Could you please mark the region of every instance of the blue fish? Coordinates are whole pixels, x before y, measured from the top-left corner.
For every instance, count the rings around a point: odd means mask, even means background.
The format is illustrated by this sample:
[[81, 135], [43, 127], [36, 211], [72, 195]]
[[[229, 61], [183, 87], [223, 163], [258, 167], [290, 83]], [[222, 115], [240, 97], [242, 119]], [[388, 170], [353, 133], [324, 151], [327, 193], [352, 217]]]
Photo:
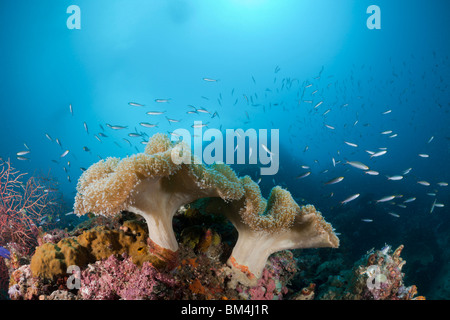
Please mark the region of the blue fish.
[[6, 249], [0, 246], [0, 256], [7, 259], [10, 259], [10, 252]]

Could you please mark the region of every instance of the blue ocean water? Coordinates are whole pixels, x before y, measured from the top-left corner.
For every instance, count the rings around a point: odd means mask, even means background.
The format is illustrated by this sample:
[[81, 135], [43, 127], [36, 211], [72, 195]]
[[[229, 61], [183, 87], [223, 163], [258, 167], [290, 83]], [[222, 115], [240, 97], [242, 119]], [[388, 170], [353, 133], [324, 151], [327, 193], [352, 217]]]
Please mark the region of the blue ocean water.
[[[54, 0], [32, 1], [21, 0], [0, 2], [0, 64], [0, 90], [2, 117], [0, 158], [10, 160], [14, 167], [31, 175], [49, 171], [57, 178], [69, 212], [76, 192], [75, 187], [83, 168], [109, 156], [122, 157], [143, 151], [145, 141], [155, 133], [184, 128], [192, 131], [193, 121], [201, 121], [223, 132], [227, 129], [279, 129], [279, 172], [272, 176], [258, 176], [259, 166], [236, 166], [238, 174], [250, 174], [255, 181], [261, 178], [260, 186], [266, 197], [274, 184], [286, 187], [300, 203], [313, 203], [341, 235], [341, 249], [354, 259], [373, 247], [404, 244], [409, 276], [429, 297], [450, 298], [450, 286], [441, 285], [449, 271], [444, 267], [450, 260], [448, 249], [450, 190], [443, 182], [449, 182], [450, 108], [450, 67], [447, 17], [450, 7], [446, 0], [436, 0], [429, 4], [422, 1], [275, 0], [170, 0], [112, 1]], [[381, 29], [369, 29], [367, 8], [375, 3], [381, 10]], [[67, 10], [72, 4], [80, 8], [80, 29], [69, 29], [67, 23], [74, 12]], [[347, 163], [354, 161], [362, 162], [379, 175], [372, 175]], [[209, 113], [188, 114], [191, 106], [207, 109]], [[17, 153], [28, 149], [27, 160], [18, 160]], [[337, 176], [345, 178], [338, 184], [324, 184]], [[386, 154], [371, 158], [369, 152], [387, 150]], [[113, 130], [106, 124], [128, 126], [121, 130]], [[360, 196], [345, 204], [340, 203], [356, 193]], [[141, 121], [158, 125], [153, 128], [143, 127]], [[402, 180], [389, 180], [387, 176], [402, 175]], [[165, 111], [160, 115], [147, 115], [148, 111]], [[393, 201], [376, 201], [395, 194]], [[144, 133], [141, 137], [129, 137], [131, 132]], [[131, 101], [145, 106], [132, 106]], [[427, 187], [417, 181], [429, 182]], [[414, 196], [415, 201], [403, 203]]]

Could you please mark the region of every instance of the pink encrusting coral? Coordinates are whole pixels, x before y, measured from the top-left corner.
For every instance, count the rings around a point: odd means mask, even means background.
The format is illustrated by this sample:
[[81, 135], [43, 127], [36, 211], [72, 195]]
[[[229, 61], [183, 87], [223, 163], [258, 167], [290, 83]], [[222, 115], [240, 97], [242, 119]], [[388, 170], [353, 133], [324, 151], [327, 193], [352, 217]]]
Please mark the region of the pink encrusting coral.
[[250, 287], [240, 284], [236, 284], [236, 289], [239, 293], [240, 299], [253, 300], [282, 300], [288, 293], [287, 285], [292, 279], [297, 271], [296, 262], [291, 251], [283, 251], [271, 255], [260, 277], [255, 285]]
[[[163, 134], [156, 134], [149, 141], [144, 152], [124, 159], [110, 158], [92, 165], [81, 177], [78, 182], [74, 208], [74, 212], [80, 215], [90, 212], [96, 214], [111, 216], [125, 210], [138, 214], [144, 217], [147, 223], [150, 238], [156, 246], [176, 252], [178, 248], [172, 225], [172, 218], [180, 207], [201, 198], [212, 197], [219, 197], [227, 201], [239, 199], [243, 196], [243, 190], [238, 178], [229, 166], [223, 165], [206, 166], [202, 164], [195, 164], [195, 159], [183, 142], [176, 144], [171, 142], [168, 136]], [[190, 159], [192, 164], [186, 164], [177, 160], [181, 159]]]
[[147, 300], [164, 299], [164, 290], [169, 290], [177, 284], [170, 275], [159, 273], [150, 263], [146, 262], [140, 267], [134, 264], [129, 257], [118, 258], [112, 254], [108, 259], [91, 264], [81, 273], [81, 286], [80, 293], [82, 298], [88, 300], [114, 300], [118, 299], [131, 300]]

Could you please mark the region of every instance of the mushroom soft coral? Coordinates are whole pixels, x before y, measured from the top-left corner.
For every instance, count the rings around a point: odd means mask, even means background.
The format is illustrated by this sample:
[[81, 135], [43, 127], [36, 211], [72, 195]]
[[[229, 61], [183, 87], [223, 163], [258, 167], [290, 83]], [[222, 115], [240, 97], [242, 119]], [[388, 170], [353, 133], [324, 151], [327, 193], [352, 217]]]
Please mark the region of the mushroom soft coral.
[[252, 285], [260, 277], [270, 255], [275, 252], [288, 249], [331, 247], [335, 248], [339, 246], [339, 240], [336, 236], [330, 224], [325, 221], [320, 213], [311, 205], [299, 207], [288, 191], [277, 186], [273, 188], [267, 201], [262, 197], [258, 184], [245, 175], [241, 180], [245, 193], [242, 199], [224, 205], [222, 211], [231, 221], [238, 231], [238, 240], [227, 263], [237, 275], [246, 275], [238, 281]]
[[238, 178], [230, 167], [224, 165], [206, 166], [202, 164], [188, 164], [175, 162], [172, 154], [183, 153], [183, 159], [190, 159], [194, 163], [190, 150], [182, 143], [172, 143], [167, 135], [161, 134], [156, 134], [149, 140], [144, 153], [138, 154], [122, 159], [110, 158], [93, 165], [83, 173], [78, 182], [74, 208], [74, 213], [81, 214], [91, 212], [95, 214], [112, 215], [124, 210], [142, 215], [147, 223], [151, 243], [156, 244], [158, 248], [167, 249], [173, 252], [178, 251], [178, 246], [172, 226], [172, 218], [180, 207], [201, 198], [208, 197], [219, 197], [226, 201], [239, 199], [243, 196], [244, 190]]

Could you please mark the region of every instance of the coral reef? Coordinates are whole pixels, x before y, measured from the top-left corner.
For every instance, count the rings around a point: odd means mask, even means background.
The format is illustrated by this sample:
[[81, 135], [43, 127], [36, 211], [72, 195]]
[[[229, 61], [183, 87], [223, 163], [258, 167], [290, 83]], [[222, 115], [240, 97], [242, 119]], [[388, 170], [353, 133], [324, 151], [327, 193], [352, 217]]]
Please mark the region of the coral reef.
[[402, 273], [402, 269], [406, 262], [399, 256], [405, 246], [401, 245], [393, 251], [391, 247], [387, 245], [380, 250], [371, 250], [362, 258], [355, 265], [353, 269], [344, 271], [338, 276], [330, 276], [326, 284], [324, 285], [327, 289], [319, 295], [319, 299], [336, 300], [404, 300], [425, 299], [421, 296], [417, 296], [417, 287], [413, 285], [407, 287], [404, 283], [404, 273]]
[[[352, 270], [345, 270], [336, 276], [330, 276], [328, 281], [324, 282], [322, 273], [329, 274], [342, 260], [338, 257], [331, 261], [319, 259], [314, 251], [301, 254], [299, 258], [295, 257], [292, 251], [284, 250], [271, 254], [255, 284], [241, 280], [227, 263], [231, 249], [219, 229], [197, 225], [204, 218], [201, 212], [194, 213], [188, 207], [183, 213], [188, 212], [190, 216], [183, 215], [175, 219], [185, 227], [176, 228], [179, 241], [179, 263], [174, 269], [157, 267], [150, 260], [140, 259], [133, 260], [129, 248], [135, 248], [145, 244], [146, 232], [138, 235], [138, 231], [144, 230], [142, 224], [132, 220], [113, 219], [122, 223], [114, 230], [101, 226], [82, 231], [78, 230], [73, 232], [79, 236], [70, 236], [55, 243], [47, 242], [38, 247], [33, 257], [20, 257], [8, 265], [12, 270], [8, 292], [10, 299], [58, 300], [108, 299], [143, 300], [163, 299], [198, 300], [277, 300], [286, 299], [301, 300], [324, 299], [361, 299], [376, 300], [419, 299], [416, 286], [405, 286], [402, 268], [406, 262], [400, 257], [402, 246], [393, 251], [389, 246], [377, 251], [371, 251], [356, 263]], [[50, 248], [55, 261], [51, 264], [58, 266], [58, 261], [67, 265], [66, 259], [74, 259], [85, 254], [91, 258], [85, 265], [81, 265], [78, 273], [68, 273], [62, 267], [60, 274], [52, 274], [51, 278], [33, 273], [34, 259], [41, 254], [41, 248]], [[309, 281], [303, 289], [293, 288], [293, 280], [298, 275], [304, 277], [303, 281], [317, 280], [319, 284]], [[73, 275], [80, 280], [80, 287], [72, 287]], [[313, 266], [316, 271], [298, 269]], [[52, 271], [46, 266], [41, 266], [46, 273]], [[121, 242], [127, 246], [113, 247]], [[54, 250], [55, 246], [60, 246], [60, 250]], [[307, 259], [304, 264], [301, 259]]]
[[[31, 259], [31, 264], [22, 265], [13, 271], [10, 282], [9, 295], [11, 299], [57, 300], [62, 299], [127, 299], [131, 300], [152, 299], [198, 299], [202, 300], [255, 299], [282, 299], [288, 292], [287, 285], [297, 270], [295, 260], [289, 251], [280, 252], [271, 256], [262, 276], [254, 287], [249, 287], [237, 282], [234, 289], [228, 284], [234, 280], [226, 263], [230, 251], [227, 244], [222, 241], [219, 233], [211, 228], [182, 229], [187, 231], [179, 234], [180, 242], [180, 263], [173, 271], [157, 268], [149, 261], [134, 261], [125, 250], [110, 251], [111, 241], [105, 236], [106, 242], [89, 242], [98, 248], [93, 250], [81, 245], [79, 239], [85, 239], [102, 231], [113, 232], [103, 227], [95, 227], [82, 233], [77, 237], [68, 237], [55, 244], [47, 243], [42, 244]], [[68, 283], [73, 274], [67, 273], [61, 265], [67, 266], [66, 259], [76, 259], [85, 255], [93, 258], [79, 269], [80, 288], [70, 289]], [[36, 257], [40, 257], [48, 249], [47, 256], [53, 258], [51, 262], [38, 264], [41, 273], [34, 272]], [[120, 238], [117, 234], [124, 233], [123, 226], [116, 233], [116, 239]], [[135, 236], [132, 241], [142, 244], [142, 240]], [[93, 251], [100, 253], [97, 257], [92, 256]], [[102, 258], [102, 255], [112, 253], [108, 258]], [[124, 221], [124, 225], [133, 225], [128, 221]], [[59, 246], [63, 247], [58, 250], [53, 249]], [[50, 265], [57, 266], [51, 270]]]

